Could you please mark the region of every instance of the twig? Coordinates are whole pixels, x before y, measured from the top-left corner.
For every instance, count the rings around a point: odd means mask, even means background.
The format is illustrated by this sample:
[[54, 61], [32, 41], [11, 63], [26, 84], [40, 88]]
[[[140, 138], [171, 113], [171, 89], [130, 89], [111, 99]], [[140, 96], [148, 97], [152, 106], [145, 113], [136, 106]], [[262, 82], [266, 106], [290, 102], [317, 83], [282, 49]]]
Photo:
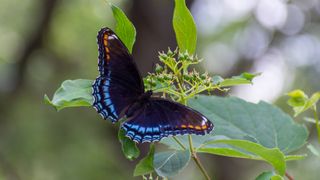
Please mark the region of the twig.
[[204, 168], [199, 159], [197, 156], [196, 151], [195, 153], [192, 141], [192, 137], [190, 134], [188, 137], [189, 141], [191, 156], [192, 158], [195, 162], [198, 167], [199, 168], [206, 179], [206, 180], [210, 180], [211, 179], [210, 177]]
[[294, 180], [294, 177], [292, 176], [287, 172], [285, 172], [285, 176], [289, 179], [287, 180]]

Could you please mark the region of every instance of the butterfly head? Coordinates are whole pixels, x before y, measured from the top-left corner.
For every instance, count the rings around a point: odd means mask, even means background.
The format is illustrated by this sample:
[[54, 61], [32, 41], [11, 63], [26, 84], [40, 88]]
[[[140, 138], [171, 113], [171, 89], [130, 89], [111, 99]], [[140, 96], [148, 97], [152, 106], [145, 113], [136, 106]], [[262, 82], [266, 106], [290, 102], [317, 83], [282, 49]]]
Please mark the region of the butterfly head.
[[152, 90], [149, 90], [147, 91], [140, 96], [139, 99], [141, 101], [146, 101], [147, 100], [152, 96], [153, 92]]
[[144, 93], [144, 94], [149, 97], [151, 97], [151, 96], [153, 93], [153, 91], [151, 90], [149, 90]]

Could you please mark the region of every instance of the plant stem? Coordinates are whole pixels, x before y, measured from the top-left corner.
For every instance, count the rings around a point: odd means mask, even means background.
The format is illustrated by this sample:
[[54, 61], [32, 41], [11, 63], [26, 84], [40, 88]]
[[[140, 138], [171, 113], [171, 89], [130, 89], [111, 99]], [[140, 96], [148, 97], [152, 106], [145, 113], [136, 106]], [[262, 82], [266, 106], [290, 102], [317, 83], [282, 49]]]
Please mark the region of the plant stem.
[[318, 141], [320, 145], [320, 128], [319, 119], [315, 105], [313, 109], [314, 115], [314, 117], [316, 122], [316, 126], [318, 135]]
[[173, 135], [173, 139], [181, 146], [183, 150], [186, 150], [186, 147], [182, 144], [180, 140], [179, 140], [174, 136]]
[[192, 141], [192, 136], [190, 135], [188, 135], [189, 142], [191, 155], [192, 158], [195, 162], [199, 169], [200, 169], [206, 180], [210, 180], [210, 178], [208, 174], [201, 163], [198, 157], [197, 156], [196, 151], [195, 153]]
[[[194, 149], [192, 141], [192, 136], [190, 135], [188, 135], [188, 137], [190, 149], [191, 156], [195, 163], [202, 173], [206, 180], [210, 180], [210, 178], [208, 174], [201, 163]], [[180, 90], [180, 95], [181, 93], [180, 99], [180, 103], [187, 105], [188, 96], [186, 96], [186, 91], [183, 85], [184, 80], [180, 71], [179, 69], [178, 71], [174, 71], [174, 73], [176, 76], [177, 77], [176, 80], [178, 87]], [[182, 143], [177, 139], [175, 137], [175, 139], [178, 143], [178, 144]]]

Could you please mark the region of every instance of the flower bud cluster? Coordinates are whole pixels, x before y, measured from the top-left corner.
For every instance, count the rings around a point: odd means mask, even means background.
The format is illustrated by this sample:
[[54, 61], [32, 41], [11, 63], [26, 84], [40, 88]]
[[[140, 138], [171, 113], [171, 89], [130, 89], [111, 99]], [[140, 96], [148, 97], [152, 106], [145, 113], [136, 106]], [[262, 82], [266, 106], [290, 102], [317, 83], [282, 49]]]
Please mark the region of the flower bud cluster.
[[199, 84], [207, 86], [210, 86], [212, 82], [212, 78], [208, 75], [208, 73], [199, 74], [196, 70], [194, 70], [185, 74], [183, 74], [183, 76], [184, 80], [185, 80], [191, 83], [192, 84]]
[[178, 55], [178, 59], [177, 57], [178, 61], [179, 61], [183, 63], [192, 64], [197, 64], [202, 61], [199, 59], [198, 58], [196, 55], [191, 55], [187, 52], [183, 53], [179, 53]]
[[190, 65], [197, 64], [201, 61], [197, 56], [191, 55], [187, 52], [182, 53], [177, 50], [172, 51], [169, 49], [166, 53], [164, 52], [159, 53], [159, 58], [161, 63], [155, 65], [155, 72], [148, 75], [144, 80], [146, 87], [159, 92], [170, 93], [174, 95], [181, 93], [185, 96], [188, 96], [188, 94], [197, 94], [201, 92], [205, 89], [211, 91], [213, 86], [211, 77], [206, 73], [201, 74], [194, 69], [190, 72], [188, 69]]

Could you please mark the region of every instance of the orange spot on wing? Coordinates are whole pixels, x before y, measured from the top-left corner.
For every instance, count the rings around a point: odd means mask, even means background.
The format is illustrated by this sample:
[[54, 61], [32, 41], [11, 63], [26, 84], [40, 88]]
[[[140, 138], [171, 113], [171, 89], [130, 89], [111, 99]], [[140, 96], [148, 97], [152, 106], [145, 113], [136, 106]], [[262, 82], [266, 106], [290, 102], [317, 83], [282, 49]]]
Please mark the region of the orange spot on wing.
[[103, 38], [104, 47], [105, 46], [107, 46], [108, 42], [108, 35], [106, 33]]
[[189, 128], [194, 128], [194, 126], [192, 125], [188, 125]]
[[110, 55], [108, 54], [106, 56], [108, 62], [110, 59]]
[[187, 126], [185, 125], [181, 125], [181, 128], [187, 128]]
[[201, 128], [203, 129], [207, 129], [207, 125], [203, 125]]
[[199, 126], [195, 126], [196, 131], [197, 130], [201, 130], [201, 127]]

